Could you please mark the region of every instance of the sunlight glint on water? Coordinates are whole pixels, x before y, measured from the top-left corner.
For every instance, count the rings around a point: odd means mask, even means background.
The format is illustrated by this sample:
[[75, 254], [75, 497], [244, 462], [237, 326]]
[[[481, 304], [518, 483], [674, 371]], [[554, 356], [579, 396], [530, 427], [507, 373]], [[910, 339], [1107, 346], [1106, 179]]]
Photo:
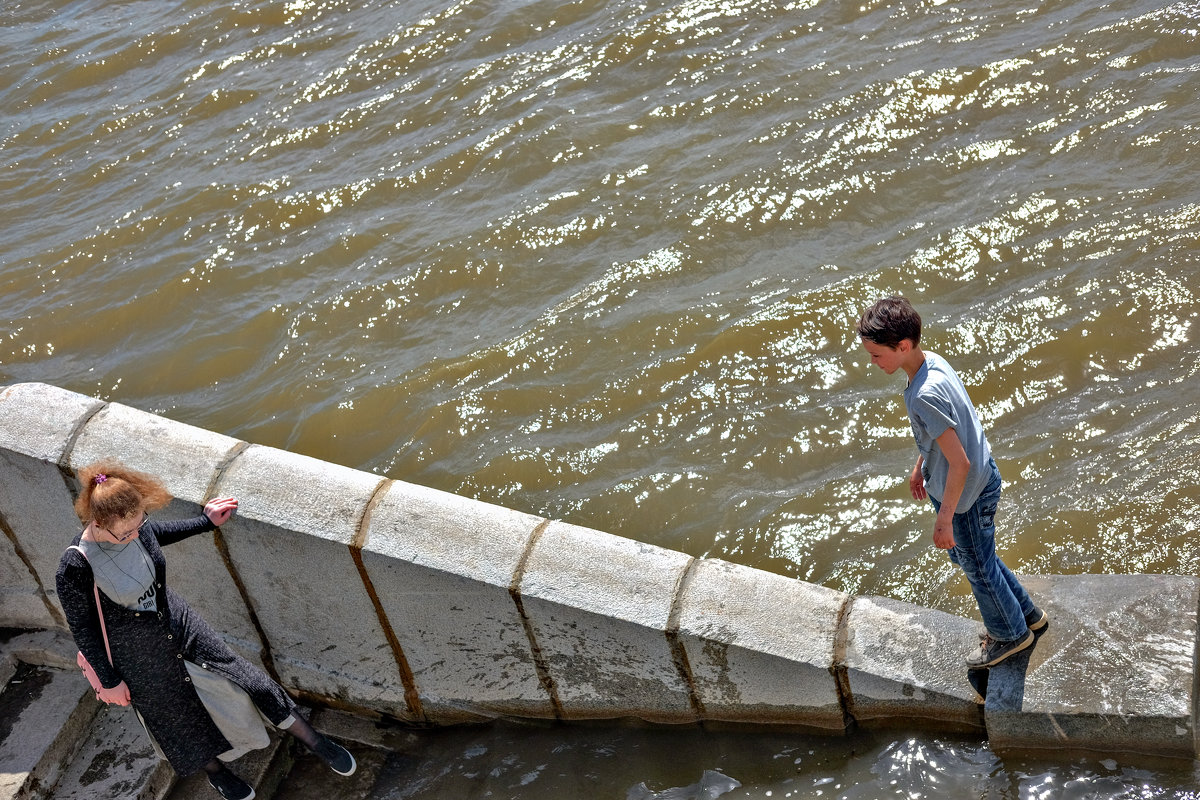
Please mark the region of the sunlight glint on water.
[[[849, 592], [885, 595], [969, 616], [975, 612], [965, 583], [930, 543], [931, 513], [904, 496], [913, 455], [897, 381], [870, 369], [849, 328], [863, 306], [881, 293], [906, 292], [925, 314], [927, 344], [957, 365], [985, 419], [1006, 483], [999, 534], [1006, 561], [1022, 572], [1198, 572], [1200, 425], [1196, 337], [1200, 195], [1191, 171], [1197, 144], [1200, 6], [1193, 2], [893, 2], [420, 0], [406, 3], [49, 1], [14, 4], [0, 21], [4, 234], [0, 241], [0, 382], [44, 381], [236, 436], [682, 550], [768, 569]], [[631, 732], [620, 744], [654, 754], [585, 785], [597, 797], [694, 785], [708, 768], [740, 781], [742, 796], [1188, 797], [1191, 773], [1077, 762], [1003, 763], [977, 742], [903, 737], [804, 745], [827, 760], [794, 773], [777, 770], [788, 744], [696, 744], [696, 760], [667, 775], [654, 765], [679, 746]], [[554, 796], [554, 753], [511, 797]], [[540, 756], [531, 739], [486, 744], [527, 767]], [[587, 751], [588, 734], [556, 730], [552, 740]], [[929, 786], [930, 761], [946, 768]]]

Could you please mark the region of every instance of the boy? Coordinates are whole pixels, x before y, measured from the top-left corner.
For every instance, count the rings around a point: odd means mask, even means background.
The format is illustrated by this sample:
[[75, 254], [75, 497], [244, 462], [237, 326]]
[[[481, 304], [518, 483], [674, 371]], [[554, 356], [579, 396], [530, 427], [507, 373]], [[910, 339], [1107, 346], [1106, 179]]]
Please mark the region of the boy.
[[914, 500], [929, 499], [937, 512], [933, 540], [966, 573], [986, 628], [978, 650], [965, 659], [969, 668], [989, 668], [1034, 644], [1034, 631], [1047, 626], [1047, 615], [1034, 605], [1025, 589], [995, 553], [994, 520], [1002, 485], [986, 436], [967, 393], [956, 373], [943, 358], [920, 348], [921, 318], [904, 297], [890, 297], [878, 301], [864, 311], [857, 324], [857, 332], [873, 363], [890, 375], [901, 368], [909, 378], [903, 396], [919, 455], [908, 482]]

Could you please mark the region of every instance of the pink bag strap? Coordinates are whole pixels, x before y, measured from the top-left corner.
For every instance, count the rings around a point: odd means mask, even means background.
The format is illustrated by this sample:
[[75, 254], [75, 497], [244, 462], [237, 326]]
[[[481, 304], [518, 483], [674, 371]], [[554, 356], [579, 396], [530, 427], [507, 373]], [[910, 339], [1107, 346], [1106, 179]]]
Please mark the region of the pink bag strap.
[[[107, 635], [105, 621], [100, 601], [98, 586], [93, 576], [93, 586], [97, 612], [99, 617], [102, 634], [105, 645], [109, 663], [113, 663], [111, 652]], [[68, 549], [75, 549], [90, 563], [86, 553], [80, 546], [73, 545]]]
[[109, 662], [110, 664], [114, 663], [112, 657], [106, 630], [105, 619], [100, 604], [100, 600], [98, 586], [94, 580], [93, 582], [94, 594], [103, 637]]

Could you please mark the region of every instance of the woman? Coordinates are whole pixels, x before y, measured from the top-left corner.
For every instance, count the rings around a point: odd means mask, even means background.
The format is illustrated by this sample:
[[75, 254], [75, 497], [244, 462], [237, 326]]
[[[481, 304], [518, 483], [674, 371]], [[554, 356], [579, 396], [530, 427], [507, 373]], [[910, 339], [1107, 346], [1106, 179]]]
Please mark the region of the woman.
[[[318, 733], [297, 712], [296, 705], [280, 686], [260, 669], [234, 653], [207, 623], [166, 584], [166, 569], [161, 547], [227, 523], [239, 504], [232, 497], [210, 500], [196, 519], [168, 522], [149, 521], [146, 513], [169, 504], [172, 497], [157, 479], [113, 463], [96, 463], [78, 472], [82, 490], [74, 508], [85, 526], [62, 556], [56, 578], [58, 595], [77, 645], [94, 669], [103, 687], [97, 694], [105, 703], [133, 706], [156, 749], [182, 777], [203, 767], [212, 786], [227, 800], [250, 800], [254, 790], [222, 764], [269, 743], [263, 719], [295, 736], [339, 774], [351, 775], [357, 766], [350, 752]], [[97, 608], [98, 596], [112, 659], [110, 664]]]

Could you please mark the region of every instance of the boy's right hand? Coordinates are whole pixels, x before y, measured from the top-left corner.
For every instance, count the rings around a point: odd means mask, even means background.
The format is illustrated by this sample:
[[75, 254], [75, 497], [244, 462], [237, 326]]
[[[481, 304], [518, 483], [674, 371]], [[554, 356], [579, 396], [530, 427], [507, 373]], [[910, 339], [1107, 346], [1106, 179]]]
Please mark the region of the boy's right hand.
[[939, 512], [936, 518], [933, 539], [935, 546], [941, 549], [947, 550], [955, 548], [956, 542], [953, 532], [953, 514], [945, 515]]
[[919, 461], [910, 475], [909, 481], [910, 491], [914, 500], [923, 501], [927, 499], [927, 493], [921, 468]]

